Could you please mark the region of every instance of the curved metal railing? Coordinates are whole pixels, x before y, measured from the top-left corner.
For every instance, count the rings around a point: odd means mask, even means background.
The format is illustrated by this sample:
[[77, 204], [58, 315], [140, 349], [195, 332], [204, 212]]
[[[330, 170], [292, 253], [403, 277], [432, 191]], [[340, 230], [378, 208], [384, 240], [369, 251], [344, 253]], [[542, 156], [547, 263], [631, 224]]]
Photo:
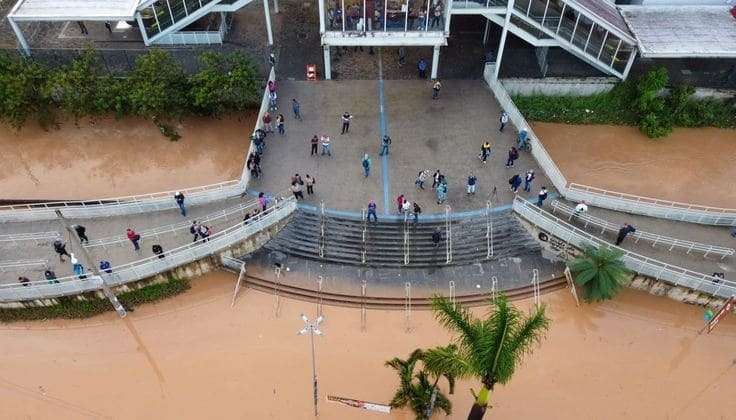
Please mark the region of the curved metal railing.
[[[637, 242], [642, 239], [652, 243], [652, 246], [661, 245], [668, 247], [671, 252], [675, 247], [683, 250], [688, 254], [693, 251], [703, 253], [706, 257], [711, 254], [719, 255], [722, 259], [734, 255], [735, 249], [675, 238], [648, 232], [637, 229], [635, 232], [630, 234]], [[586, 213], [575, 215], [573, 207], [564, 204], [558, 201], [554, 201], [550, 204], [554, 212], [559, 211], [567, 216], [570, 222], [574, 217], [584, 223], [586, 227], [590, 225], [600, 228], [602, 234], [608, 231], [616, 233], [621, 226]]]
[[515, 197], [513, 204], [513, 210], [522, 217], [539, 228], [577, 248], [583, 248], [587, 246], [600, 247], [610, 247], [623, 252], [622, 260], [628, 269], [645, 276], [722, 298], [730, 297], [736, 294], [736, 282], [704, 274], [676, 266], [617, 247], [602, 240], [564, 221], [521, 198]]
[[144, 279], [219, 252], [234, 244], [243, 240], [289, 216], [296, 208], [296, 202], [293, 197], [279, 201], [265, 212], [249, 220], [247, 224], [240, 222], [209, 237], [207, 242], [197, 241], [164, 252], [164, 257], [154, 256], [110, 268], [113, 273], [102, 273], [99, 277], [87, 272], [87, 279], [81, 279], [77, 276], [69, 276], [51, 280], [33, 281], [25, 284], [17, 283], [0, 285], [0, 302], [12, 302], [77, 294], [100, 289], [103, 279], [108, 286], [116, 286]]

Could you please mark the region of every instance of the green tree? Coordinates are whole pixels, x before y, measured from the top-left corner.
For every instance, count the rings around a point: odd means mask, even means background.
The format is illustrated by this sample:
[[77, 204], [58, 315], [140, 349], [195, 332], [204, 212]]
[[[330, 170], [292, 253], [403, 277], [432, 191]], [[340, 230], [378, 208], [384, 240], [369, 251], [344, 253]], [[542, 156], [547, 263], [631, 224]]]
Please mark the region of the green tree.
[[131, 112], [142, 117], [151, 118], [160, 117], [164, 118], [179, 117], [186, 113], [187, 105], [187, 94], [189, 87], [187, 77], [183, 69], [165, 50], [153, 49], [151, 51], [137, 58], [134, 70], [130, 74], [127, 85], [128, 98]]
[[450, 394], [454, 390], [454, 377], [442, 374], [436, 375], [434, 383], [430, 383], [430, 373], [424, 370], [414, 373], [417, 363], [423, 359], [424, 351], [417, 349], [412, 352], [407, 360], [395, 358], [384, 363], [396, 370], [400, 380], [399, 387], [390, 403], [391, 408], [402, 408], [408, 405], [414, 412], [417, 420], [428, 419], [437, 409], [441, 410], [446, 414], [451, 414], [452, 405], [448, 398], [437, 387], [438, 380], [443, 376], [447, 377], [450, 387]]
[[55, 106], [48, 88], [49, 70], [44, 66], [31, 60], [12, 55], [0, 54], [0, 119], [19, 130], [30, 116], [36, 116], [40, 124], [45, 128], [54, 124], [55, 120], [54, 116]]
[[657, 138], [667, 136], [672, 130], [672, 118], [667, 108], [665, 100], [662, 96], [662, 90], [666, 87], [668, 80], [668, 75], [665, 68], [658, 68], [648, 72], [640, 78], [637, 87], [638, 95], [636, 101], [636, 107], [639, 113], [639, 126], [641, 131], [651, 138]]
[[198, 58], [202, 64], [201, 70], [192, 76], [190, 98], [197, 112], [207, 115], [220, 115], [227, 111], [242, 111], [258, 103], [261, 95], [255, 67], [242, 53], [236, 52], [227, 55], [214, 52], [205, 52]]
[[541, 342], [544, 333], [548, 330], [550, 322], [546, 315], [544, 306], [537, 307], [527, 316], [510, 303], [504, 295], [490, 301], [490, 313], [484, 318], [477, 318], [467, 309], [453, 303], [444, 297], [435, 296], [432, 300], [432, 307], [439, 322], [446, 328], [456, 334], [456, 345], [439, 348], [426, 351], [422, 358], [426, 369], [431, 372], [440, 372], [459, 378], [475, 378], [481, 381], [481, 388], [477, 394], [471, 389], [475, 399], [473, 406], [468, 416], [469, 420], [483, 419], [491, 393], [497, 383], [504, 384], [509, 382], [524, 356], [532, 352], [534, 344]]
[[50, 80], [50, 89], [58, 104], [63, 108], [65, 112], [77, 119], [83, 116], [97, 114], [99, 93], [103, 88], [103, 84], [107, 84], [110, 80], [102, 80], [102, 65], [98, 53], [89, 46], [69, 65], [54, 73]]
[[594, 248], [590, 247], [584, 250], [583, 254], [571, 262], [569, 266], [574, 278], [574, 282], [584, 288], [584, 298], [588, 301], [600, 301], [610, 299], [615, 296], [630, 279], [629, 273], [621, 259], [623, 252], [611, 247]]

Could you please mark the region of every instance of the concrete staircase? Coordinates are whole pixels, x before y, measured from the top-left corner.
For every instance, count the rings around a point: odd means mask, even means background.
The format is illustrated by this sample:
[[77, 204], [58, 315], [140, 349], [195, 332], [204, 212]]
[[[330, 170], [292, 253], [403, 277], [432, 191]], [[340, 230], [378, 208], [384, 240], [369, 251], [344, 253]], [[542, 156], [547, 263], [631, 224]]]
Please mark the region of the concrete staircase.
[[[363, 238], [364, 223], [360, 220], [326, 216], [324, 222], [325, 229], [323, 249], [323, 256], [320, 256], [321, 238], [321, 215], [299, 210], [280, 233], [264, 246], [268, 249], [298, 257], [340, 264], [361, 265], [376, 267], [427, 267], [447, 265], [445, 221], [409, 223], [408, 234], [409, 263], [405, 265], [404, 221], [383, 221], [367, 224], [365, 244]], [[513, 214], [509, 211], [493, 215], [493, 260], [535, 253], [540, 250], [539, 245], [521, 225]], [[452, 222], [452, 260], [450, 264], [464, 265], [487, 261], [486, 219], [483, 217]], [[436, 228], [442, 232], [442, 240], [437, 248], [431, 241], [432, 233]], [[365, 264], [362, 258], [365, 251]]]

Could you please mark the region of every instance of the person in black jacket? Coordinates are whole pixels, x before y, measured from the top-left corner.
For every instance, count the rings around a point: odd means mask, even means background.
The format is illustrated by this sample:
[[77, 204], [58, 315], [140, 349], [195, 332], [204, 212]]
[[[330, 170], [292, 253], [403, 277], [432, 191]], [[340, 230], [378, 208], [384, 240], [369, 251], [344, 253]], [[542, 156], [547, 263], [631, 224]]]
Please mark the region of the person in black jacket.
[[72, 227], [75, 231], [77, 234], [79, 238], [81, 243], [88, 242], [90, 241], [86, 235], [86, 229], [84, 226], [78, 225], [73, 225]]
[[627, 235], [636, 231], [636, 229], [632, 226], [627, 223], [626, 223], [619, 229], [615, 245], [620, 245]]

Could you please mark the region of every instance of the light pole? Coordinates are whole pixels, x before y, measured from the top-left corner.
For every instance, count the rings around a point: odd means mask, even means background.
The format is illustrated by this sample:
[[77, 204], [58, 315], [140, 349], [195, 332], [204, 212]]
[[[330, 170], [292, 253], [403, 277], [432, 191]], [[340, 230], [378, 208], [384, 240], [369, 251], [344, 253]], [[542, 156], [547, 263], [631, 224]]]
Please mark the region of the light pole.
[[300, 335], [304, 335], [308, 333], [310, 336], [313, 377], [313, 392], [314, 414], [316, 418], [318, 415], [318, 386], [316, 370], [314, 335], [323, 335], [318, 326], [324, 321], [324, 317], [320, 315], [312, 322], [303, 314], [300, 315], [305, 324], [304, 328], [297, 333]]

